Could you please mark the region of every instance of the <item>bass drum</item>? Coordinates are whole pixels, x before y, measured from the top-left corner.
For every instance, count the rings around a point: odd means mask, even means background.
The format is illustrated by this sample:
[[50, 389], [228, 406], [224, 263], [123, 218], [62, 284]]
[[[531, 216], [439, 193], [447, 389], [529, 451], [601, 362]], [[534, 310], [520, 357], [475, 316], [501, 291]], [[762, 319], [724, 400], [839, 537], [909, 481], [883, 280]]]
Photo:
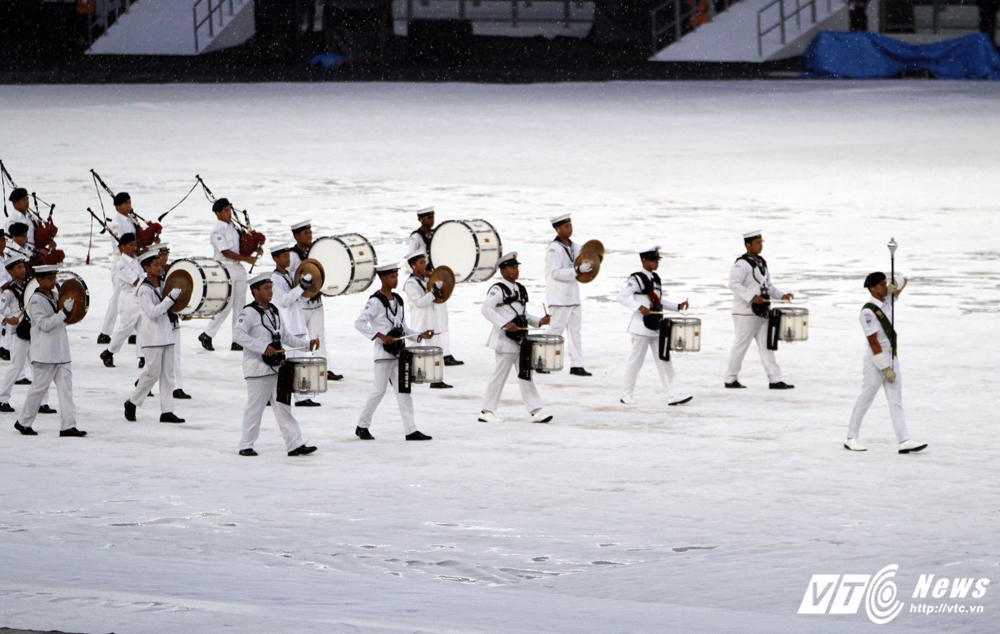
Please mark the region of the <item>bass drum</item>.
[[[57, 306], [61, 309], [66, 299], [73, 298], [74, 306], [69, 316], [65, 319], [65, 324], [70, 325], [81, 321], [86, 315], [89, 309], [90, 297], [88, 288], [82, 277], [71, 271], [64, 270], [57, 272], [56, 276], [59, 298]], [[26, 306], [30, 298], [39, 287], [36, 277], [32, 279], [26, 284], [23, 297]]]
[[174, 288], [181, 288], [182, 293], [169, 311], [182, 317], [203, 318], [212, 318], [223, 310], [229, 301], [232, 291], [232, 285], [229, 273], [221, 263], [213, 259], [205, 258], [178, 259], [170, 265], [167, 272], [164, 290], [168, 293]]
[[307, 257], [320, 263], [324, 274], [324, 283], [319, 292], [327, 297], [364, 292], [374, 282], [377, 256], [370, 242], [359, 234], [354, 233], [320, 238], [312, 243]]
[[456, 283], [486, 281], [497, 271], [499, 258], [502, 254], [502, 244], [499, 236], [494, 227], [486, 220], [452, 220], [441, 223], [434, 231], [430, 244], [429, 263], [432, 267], [447, 266], [454, 272]]

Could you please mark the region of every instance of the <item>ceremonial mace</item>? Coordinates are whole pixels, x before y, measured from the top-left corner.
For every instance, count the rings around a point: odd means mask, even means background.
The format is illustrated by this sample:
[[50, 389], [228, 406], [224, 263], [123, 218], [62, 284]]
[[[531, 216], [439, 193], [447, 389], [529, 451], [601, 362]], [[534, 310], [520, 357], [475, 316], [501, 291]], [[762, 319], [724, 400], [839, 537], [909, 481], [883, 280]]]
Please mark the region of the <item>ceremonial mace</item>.
[[[896, 282], [894, 271], [894, 256], [898, 245], [892, 237], [887, 245], [890, 252], [891, 258], [891, 282], [894, 286]], [[894, 300], [896, 295], [893, 291], [891, 302], [892, 314], [891, 325], [894, 332], [894, 319], [895, 315]], [[895, 359], [896, 353], [895, 346], [893, 346], [892, 354]]]

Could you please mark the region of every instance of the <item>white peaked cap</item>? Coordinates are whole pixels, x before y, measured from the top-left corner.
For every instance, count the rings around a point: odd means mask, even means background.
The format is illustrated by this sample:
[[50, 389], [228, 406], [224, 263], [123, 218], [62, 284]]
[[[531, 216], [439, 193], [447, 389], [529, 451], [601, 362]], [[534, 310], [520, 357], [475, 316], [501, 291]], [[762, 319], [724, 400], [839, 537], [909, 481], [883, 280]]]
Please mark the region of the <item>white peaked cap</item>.
[[506, 253], [502, 255], [498, 262], [498, 266], [502, 266], [503, 264], [513, 260], [514, 260], [515, 262], [519, 252], [513, 251]]
[[27, 258], [21, 254], [16, 254], [4, 260], [4, 266], [9, 269], [14, 265], [19, 262], [27, 262]]
[[640, 250], [638, 253], [641, 254], [652, 252], [657, 252], [661, 249], [660, 245], [653, 245], [646, 248]]
[[157, 251], [168, 251], [170, 250], [169, 243], [163, 242], [153, 245], [155, 247]]
[[139, 262], [144, 263], [153, 259], [159, 258], [159, 251], [150, 250], [143, 254], [139, 256]]
[[560, 223], [571, 220], [571, 214], [567, 214], [561, 215], [551, 219], [550, 223], [554, 225]]
[[422, 216], [430, 214], [435, 213], [435, 207], [431, 207], [421, 208], [416, 211], [418, 218]]
[[286, 251], [290, 251], [293, 247], [290, 243], [281, 243], [271, 247], [270, 252], [273, 255], [277, 255], [281, 253]]
[[256, 285], [261, 283], [271, 281], [271, 273], [260, 273], [249, 280], [248, 285], [251, 288]]
[[744, 239], [749, 238], [760, 236], [762, 235], [762, 230], [758, 229], [753, 231], [747, 232], [743, 234]]
[[292, 231], [295, 231], [306, 227], [311, 226], [311, 219], [295, 223], [290, 226]]
[[385, 273], [397, 270], [400, 268], [399, 264], [396, 262], [389, 262], [387, 263], [380, 264], [375, 267], [376, 273]]
[[426, 253], [424, 249], [418, 249], [409, 253], [404, 256], [405, 261], [408, 263], [413, 259], [419, 257], [426, 257]]
[[33, 269], [36, 275], [40, 273], [48, 273], [55, 272], [61, 269], [59, 265], [42, 265], [33, 267]]

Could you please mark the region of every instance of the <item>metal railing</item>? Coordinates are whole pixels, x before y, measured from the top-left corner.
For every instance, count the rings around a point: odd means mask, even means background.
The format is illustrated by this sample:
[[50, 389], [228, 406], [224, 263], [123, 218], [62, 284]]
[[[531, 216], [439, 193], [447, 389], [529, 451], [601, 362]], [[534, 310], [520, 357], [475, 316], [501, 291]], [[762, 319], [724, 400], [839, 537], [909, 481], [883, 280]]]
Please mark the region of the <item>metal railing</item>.
[[[808, 26], [812, 26], [818, 23], [818, 13], [817, 8], [819, 0], [773, 0], [757, 12], [757, 38], [759, 55], [763, 57], [763, 38], [776, 30], [780, 30], [781, 45], [787, 44], [788, 25], [795, 20], [797, 33], [802, 31], [802, 14], [808, 12]], [[776, 6], [778, 7], [778, 13], [777, 20], [766, 27], [762, 26], [764, 13]], [[823, 18], [832, 14], [834, 0], [825, 0], [827, 11]], [[837, 0], [838, 4], [842, 4], [846, 0]], [[794, 1], [794, 10], [791, 6]]]
[[652, 40], [652, 51], [654, 55], [667, 46], [681, 40], [683, 36], [694, 31], [699, 27], [714, 20], [717, 15], [725, 11], [741, 0], [668, 0], [652, 9], [651, 14]]
[[[200, 54], [199, 30], [207, 24], [209, 37], [214, 38], [217, 31], [221, 32], [225, 25], [226, 8], [228, 8], [228, 15], [231, 19], [237, 12], [237, 7], [241, 8], [246, 4], [250, 3], [254, 0], [198, 0], [192, 8], [194, 31], [195, 52]], [[199, 7], [201, 7], [205, 17], [199, 18]]]
[[121, 15], [128, 13], [129, 9], [137, 0], [94, 0], [94, 12], [89, 14], [88, 25], [88, 45], [93, 45], [94, 41], [102, 35], [118, 20]]
[[[593, 5], [593, 0], [455, 0], [446, 3], [439, 0], [434, 2], [440, 9], [443, 5], [457, 4], [457, 19], [491, 23], [509, 23], [516, 27], [520, 24], [563, 24], [567, 29], [572, 24], [584, 23], [593, 24], [593, 17], [579, 17], [573, 15], [573, 8], [582, 9], [588, 4]], [[553, 5], [562, 4], [562, 14], [560, 18], [546, 17], [538, 17], [522, 14], [522, 8], [531, 9], [535, 5]], [[415, 15], [414, 6], [430, 7], [430, 0], [406, 0], [406, 13], [405, 18], [408, 22], [414, 19], [455, 19], [456, 16], [437, 18], [427, 15]], [[481, 8], [485, 1], [492, 6], [509, 4], [509, 13], [504, 17], [494, 17], [468, 10]]]

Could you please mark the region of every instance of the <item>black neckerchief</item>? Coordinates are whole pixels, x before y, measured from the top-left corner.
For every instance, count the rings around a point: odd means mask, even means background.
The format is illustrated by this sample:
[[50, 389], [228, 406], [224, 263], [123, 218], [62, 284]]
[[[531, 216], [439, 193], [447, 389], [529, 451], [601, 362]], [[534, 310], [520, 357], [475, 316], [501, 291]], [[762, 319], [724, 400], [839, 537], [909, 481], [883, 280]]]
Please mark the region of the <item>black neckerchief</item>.
[[308, 253], [302, 250], [302, 249], [297, 243], [292, 249], [299, 257], [301, 261], [302, 260], [308, 259]]
[[280, 276], [287, 282], [289, 287], [289, 291], [293, 290], [295, 285], [293, 280], [287, 271], [283, 273], [276, 268], [274, 272]]
[[14, 295], [18, 302], [18, 308], [24, 310], [24, 287], [16, 282], [12, 280], [7, 287]]
[[553, 241], [561, 246], [566, 254], [571, 264], [571, 265], [576, 264], [572, 255], [572, 242], [570, 239], [570, 243], [568, 246], [562, 243], [557, 236]]
[[426, 292], [428, 289], [423, 277], [415, 275], [412, 275], [410, 278], [415, 279], [422, 291]]
[[[416, 229], [411, 235], [415, 234], [420, 236], [425, 245], [425, 250], [429, 253], [432, 236], [428, 236], [424, 233], [422, 229]], [[432, 234], [433, 236], [433, 229]]]
[[50, 297], [43, 292], [41, 288], [38, 288], [34, 291], [33, 296], [36, 294], [41, 294], [44, 299], [46, 299], [53, 309], [54, 313], [59, 313], [58, 300]]

